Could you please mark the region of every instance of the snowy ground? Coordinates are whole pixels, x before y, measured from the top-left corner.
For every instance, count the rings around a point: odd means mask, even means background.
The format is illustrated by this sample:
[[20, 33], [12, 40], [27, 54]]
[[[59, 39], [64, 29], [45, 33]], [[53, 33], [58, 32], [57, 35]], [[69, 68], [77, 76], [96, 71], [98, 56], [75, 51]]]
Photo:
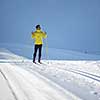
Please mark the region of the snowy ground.
[[42, 60], [43, 64], [33, 64], [30, 60], [23, 57], [18, 56], [5, 49], [0, 49], [0, 100], [100, 100], [100, 60], [93, 61], [89, 61], [83, 60], [85, 61], [80, 60], [76, 61], [58, 60]]

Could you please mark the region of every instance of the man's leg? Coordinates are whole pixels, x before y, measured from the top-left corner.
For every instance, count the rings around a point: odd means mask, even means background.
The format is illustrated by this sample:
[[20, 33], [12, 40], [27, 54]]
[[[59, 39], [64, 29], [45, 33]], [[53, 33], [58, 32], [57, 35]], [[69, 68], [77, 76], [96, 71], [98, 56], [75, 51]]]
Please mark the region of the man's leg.
[[40, 62], [41, 58], [41, 57], [42, 45], [39, 45], [39, 53], [38, 58], [38, 62]]
[[34, 50], [33, 58], [33, 62], [35, 62], [35, 60], [37, 52], [38, 47], [39, 46], [35, 45]]

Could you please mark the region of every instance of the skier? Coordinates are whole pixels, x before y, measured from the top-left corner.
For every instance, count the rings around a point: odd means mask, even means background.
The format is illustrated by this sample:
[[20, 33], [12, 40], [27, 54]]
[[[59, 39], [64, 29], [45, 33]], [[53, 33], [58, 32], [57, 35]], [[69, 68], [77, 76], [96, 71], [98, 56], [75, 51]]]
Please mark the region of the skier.
[[40, 63], [41, 58], [41, 54], [43, 42], [43, 38], [46, 38], [47, 36], [46, 32], [41, 31], [41, 29], [40, 25], [36, 25], [36, 31], [34, 32], [32, 32], [32, 39], [34, 39], [35, 40], [34, 45], [35, 43], [34, 48], [33, 61], [33, 63], [36, 63], [35, 60], [37, 52], [37, 50], [39, 50], [38, 61], [40, 64], [41, 62]]

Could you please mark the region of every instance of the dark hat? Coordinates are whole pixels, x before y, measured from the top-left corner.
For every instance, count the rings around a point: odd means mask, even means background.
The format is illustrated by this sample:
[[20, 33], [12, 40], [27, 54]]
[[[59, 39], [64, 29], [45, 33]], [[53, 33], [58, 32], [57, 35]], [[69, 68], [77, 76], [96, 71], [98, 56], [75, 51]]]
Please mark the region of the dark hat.
[[36, 25], [36, 29], [41, 28], [40, 25]]

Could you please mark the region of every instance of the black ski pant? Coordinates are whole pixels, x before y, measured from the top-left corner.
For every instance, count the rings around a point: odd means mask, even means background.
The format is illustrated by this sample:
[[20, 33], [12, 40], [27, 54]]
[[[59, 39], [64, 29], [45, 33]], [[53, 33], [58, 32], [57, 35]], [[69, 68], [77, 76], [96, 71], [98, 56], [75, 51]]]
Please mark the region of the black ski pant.
[[38, 57], [38, 62], [40, 62], [41, 58], [42, 45], [42, 44], [38, 45], [35, 45], [34, 50], [33, 58], [33, 62], [35, 62], [36, 54], [37, 54], [37, 50], [39, 50]]

